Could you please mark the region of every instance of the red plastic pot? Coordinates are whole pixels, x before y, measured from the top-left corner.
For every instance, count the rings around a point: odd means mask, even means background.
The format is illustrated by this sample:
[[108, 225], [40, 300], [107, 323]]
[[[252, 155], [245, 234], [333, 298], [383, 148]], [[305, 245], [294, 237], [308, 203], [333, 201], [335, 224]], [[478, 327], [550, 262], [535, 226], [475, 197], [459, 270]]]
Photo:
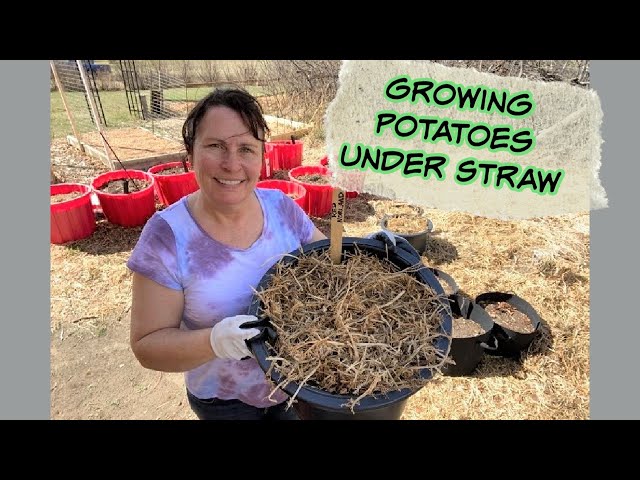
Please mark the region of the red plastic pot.
[[307, 196], [304, 209], [307, 214], [317, 217], [323, 217], [331, 211], [332, 203], [332, 197], [333, 187], [329, 184], [322, 185], [306, 183], [297, 179], [297, 177], [316, 174], [326, 176], [330, 173], [327, 167], [319, 166], [300, 166], [294, 168], [289, 171], [289, 176], [291, 180], [304, 186], [307, 192]]
[[[162, 203], [167, 207], [187, 195], [198, 190], [199, 186], [196, 180], [195, 172], [192, 171], [174, 174], [161, 174], [162, 171], [177, 167], [183, 168], [183, 163], [179, 161], [156, 165], [147, 170], [155, 179], [155, 192]], [[191, 168], [190, 163], [187, 161], [187, 169]]]
[[91, 198], [92, 191], [90, 186], [76, 183], [64, 183], [60, 184], [55, 184], [50, 186], [50, 195], [66, 194], [76, 192], [80, 192], [81, 196], [73, 199], [57, 203], [51, 204], [50, 209], [50, 231], [51, 243], [56, 244], [61, 244], [85, 238], [89, 236], [95, 231], [96, 223]]
[[[359, 195], [357, 191], [352, 191], [350, 192], [346, 192], [345, 196], [347, 197], [345, 198], [355, 198]], [[327, 167], [328, 165], [328, 156], [323, 156], [320, 161], [320, 165], [323, 166]]]
[[[131, 227], [142, 226], [155, 212], [155, 177], [149, 173], [139, 170], [117, 170], [100, 174], [93, 180], [91, 185], [99, 199], [105, 217], [111, 223], [125, 227]], [[127, 194], [114, 194], [101, 191], [100, 188], [106, 185], [113, 180], [126, 180], [128, 179], [150, 181], [148, 186], [137, 191], [133, 189]]]
[[271, 180], [266, 180], [257, 182], [256, 187], [260, 188], [277, 189], [288, 195], [296, 195], [293, 199], [300, 207], [304, 209], [307, 201], [307, 191], [303, 185], [297, 182], [273, 179]]
[[295, 142], [291, 141], [272, 141], [265, 144], [265, 150], [271, 153], [271, 171], [287, 169], [288, 170], [302, 165], [303, 154], [303, 143], [298, 141]]

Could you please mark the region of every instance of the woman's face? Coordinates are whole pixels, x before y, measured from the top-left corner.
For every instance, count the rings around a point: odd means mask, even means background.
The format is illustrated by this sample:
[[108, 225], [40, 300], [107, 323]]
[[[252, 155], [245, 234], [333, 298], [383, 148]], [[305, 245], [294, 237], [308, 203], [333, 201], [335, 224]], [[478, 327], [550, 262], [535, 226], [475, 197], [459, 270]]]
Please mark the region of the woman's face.
[[252, 135], [239, 114], [228, 107], [217, 106], [209, 109], [198, 126], [194, 143], [191, 161], [201, 192], [206, 200], [214, 207], [240, 204], [250, 198], [260, 175], [263, 156], [263, 143]]

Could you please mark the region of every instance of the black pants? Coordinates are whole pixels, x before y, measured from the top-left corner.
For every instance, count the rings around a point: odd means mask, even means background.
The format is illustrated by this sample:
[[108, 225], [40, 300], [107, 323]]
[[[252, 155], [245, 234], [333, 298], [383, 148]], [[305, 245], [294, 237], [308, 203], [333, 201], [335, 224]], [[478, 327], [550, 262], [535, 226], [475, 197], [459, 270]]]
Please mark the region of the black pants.
[[200, 420], [299, 420], [299, 419], [293, 408], [286, 410], [287, 401], [280, 404], [265, 408], [259, 408], [244, 403], [239, 400], [200, 399], [187, 390], [187, 398], [192, 409]]

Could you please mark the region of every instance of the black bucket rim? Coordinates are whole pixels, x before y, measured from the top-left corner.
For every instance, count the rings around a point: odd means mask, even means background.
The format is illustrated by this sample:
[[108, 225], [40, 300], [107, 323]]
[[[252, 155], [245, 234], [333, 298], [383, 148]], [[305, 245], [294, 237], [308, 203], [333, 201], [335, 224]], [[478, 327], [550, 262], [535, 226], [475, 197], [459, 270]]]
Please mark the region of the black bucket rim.
[[540, 316], [530, 303], [513, 292], [492, 291], [482, 293], [476, 296], [474, 300], [477, 305], [484, 310], [485, 305], [503, 302], [508, 303], [526, 316], [534, 329], [529, 332], [519, 332], [511, 329], [501, 324], [493, 317], [494, 322], [493, 335], [497, 343], [497, 348], [489, 352], [491, 354], [513, 356], [517, 355], [529, 346], [539, 331], [542, 321]]
[[[315, 387], [306, 385], [300, 388], [297, 383], [291, 382], [280, 388], [291, 397], [295, 396], [297, 400], [311, 404], [320, 409], [337, 412], [351, 411], [346, 405], [350, 401], [357, 399], [357, 395], [348, 395], [332, 394], [321, 390]], [[442, 335], [437, 338], [434, 343], [444, 357], [448, 356], [451, 344], [452, 322], [445, 296], [444, 291], [433, 273], [427, 268], [423, 266], [415, 271], [415, 275], [421, 277], [424, 283], [435, 291], [444, 307], [441, 312], [441, 327]], [[358, 404], [353, 407], [353, 412], [381, 409], [405, 399], [417, 392], [419, 389], [404, 388], [383, 394], [371, 394], [359, 400]], [[342, 237], [343, 253], [346, 246], [354, 247], [358, 245], [374, 252], [379, 256], [393, 255], [399, 257], [404, 263], [406, 269], [415, 265], [415, 260], [412, 256], [400, 249], [390, 253], [385, 243], [381, 241], [356, 237]], [[290, 252], [272, 266], [264, 275], [254, 290], [258, 291], [268, 283], [279, 263], [292, 263], [296, 261], [299, 255], [303, 255], [311, 251], [321, 249], [328, 249], [330, 245], [330, 240], [324, 239], [306, 245]], [[266, 373], [271, 366], [271, 362], [265, 358], [270, 355], [265, 345], [265, 334], [247, 341], [248, 345], [262, 370]], [[247, 314], [253, 315], [260, 319], [261, 300], [254, 294]], [[425, 368], [420, 371], [420, 376], [425, 380], [430, 380], [434, 375], [433, 369]], [[270, 375], [273, 382], [277, 385], [282, 381], [282, 376], [273, 369]], [[265, 325], [270, 325], [269, 321], [265, 318]], [[267, 328], [262, 331], [266, 332], [273, 329]]]

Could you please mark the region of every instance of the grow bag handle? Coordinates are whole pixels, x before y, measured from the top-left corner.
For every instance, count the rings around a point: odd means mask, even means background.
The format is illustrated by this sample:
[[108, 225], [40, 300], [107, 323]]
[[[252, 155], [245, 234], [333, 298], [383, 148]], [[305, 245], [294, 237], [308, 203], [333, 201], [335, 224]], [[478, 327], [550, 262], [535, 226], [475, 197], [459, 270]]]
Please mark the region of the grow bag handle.
[[251, 328], [257, 328], [260, 332], [256, 335], [244, 341], [251, 350], [251, 345], [255, 342], [262, 342], [268, 340], [273, 343], [276, 339], [277, 335], [273, 328], [268, 325], [268, 321], [264, 319], [258, 319], [260, 320], [246, 322], [240, 325], [240, 328], [246, 329]]
[[498, 341], [496, 337], [495, 336], [491, 336], [491, 338], [493, 341], [493, 346], [488, 345], [486, 342], [480, 342], [479, 345], [483, 348], [489, 350], [497, 350], [498, 346]]

